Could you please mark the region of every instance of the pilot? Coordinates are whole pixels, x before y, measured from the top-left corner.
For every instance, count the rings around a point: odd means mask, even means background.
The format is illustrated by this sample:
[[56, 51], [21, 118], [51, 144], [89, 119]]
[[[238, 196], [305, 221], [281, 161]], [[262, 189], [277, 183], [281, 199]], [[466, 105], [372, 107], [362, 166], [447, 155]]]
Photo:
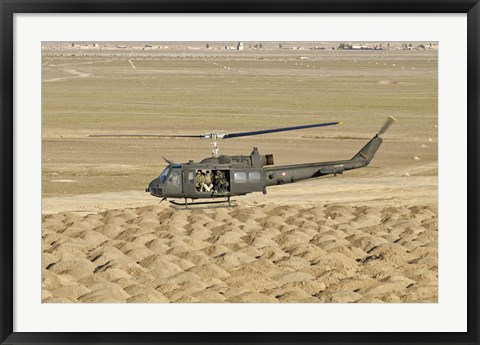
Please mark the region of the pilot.
[[196, 190], [200, 192], [202, 189], [204, 185], [205, 180], [205, 176], [203, 174], [201, 170], [198, 170], [195, 177], [195, 182]]
[[211, 174], [209, 170], [206, 170], [205, 176], [204, 177], [203, 190], [207, 192], [209, 192], [212, 190], [213, 186], [212, 182], [212, 178]]

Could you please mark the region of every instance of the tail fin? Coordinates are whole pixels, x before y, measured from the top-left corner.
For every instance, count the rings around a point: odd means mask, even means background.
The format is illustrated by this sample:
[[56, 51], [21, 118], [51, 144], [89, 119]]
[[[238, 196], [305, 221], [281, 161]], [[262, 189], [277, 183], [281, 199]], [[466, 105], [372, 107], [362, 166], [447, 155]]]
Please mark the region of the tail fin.
[[364, 161], [367, 165], [369, 163], [382, 143], [383, 139], [379, 136], [381, 135], [386, 132], [386, 131], [392, 124], [396, 122], [396, 120], [393, 116], [389, 116], [377, 134], [352, 158], [352, 161]]
[[354, 161], [364, 161], [368, 164], [374, 156], [378, 149], [382, 143], [383, 139], [377, 135], [371, 139], [352, 159]]

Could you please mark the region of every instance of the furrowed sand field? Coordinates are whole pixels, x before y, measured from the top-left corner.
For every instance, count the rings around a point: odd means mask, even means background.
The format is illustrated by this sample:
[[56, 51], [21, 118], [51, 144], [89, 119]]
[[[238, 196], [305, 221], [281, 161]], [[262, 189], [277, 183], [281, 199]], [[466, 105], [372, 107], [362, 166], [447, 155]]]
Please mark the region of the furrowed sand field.
[[[438, 181], [437, 50], [329, 51], [284, 49], [295, 44], [264, 44], [262, 49], [238, 51], [204, 49], [187, 50], [187, 43], [170, 43], [169, 50], [136, 50], [140, 43], [127, 44], [126, 48], [90, 49], [68, 49], [60, 43], [45, 43], [42, 56], [42, 302], [438, 302]], [[268, 195], [252, 194], [237, 199], [237, 207], [176, 210], [143, 191], [165, 166], [162, 156], [177, 162], [198, 161], [211, 155], [210, 141], [195, 139], [117, 138], [90, 138], [88, 134], [199, 134], [215, 130], [236, 132], [342, 120], [344, 125], [220, 141], [223, 154], [249, 154], [254, 146], [263, 154], [273, 153], [276, 165], [350, 159], [379, 129], [388, 114], [398, 120], [384, 136], [384, 142], [369, 167], [339, 175], [288, 185], [268, 188]]]

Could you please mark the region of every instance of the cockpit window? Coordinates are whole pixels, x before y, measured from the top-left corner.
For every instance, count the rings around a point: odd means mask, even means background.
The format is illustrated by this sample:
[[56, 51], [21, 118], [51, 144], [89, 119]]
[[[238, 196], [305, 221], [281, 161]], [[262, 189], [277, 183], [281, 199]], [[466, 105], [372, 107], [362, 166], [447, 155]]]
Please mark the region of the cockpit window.
[[159, 179], [161, 183], [165, 183], [164, 182], [170, 170], [170, 168], [168, 167], [166, 167], [159, 176]]
[[177, 170], [178, 171], [173, 170], [168, 177], [166, 184], [168, 185], [172, 185], [177, 186], [181, 185], [181, 171]]

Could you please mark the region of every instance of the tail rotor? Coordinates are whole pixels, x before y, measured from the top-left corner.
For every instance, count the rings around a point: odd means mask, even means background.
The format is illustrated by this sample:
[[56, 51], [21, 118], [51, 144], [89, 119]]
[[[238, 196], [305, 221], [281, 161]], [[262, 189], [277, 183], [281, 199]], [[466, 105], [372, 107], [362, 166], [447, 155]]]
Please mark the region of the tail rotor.
[[352, 158], [353, 161], [364, 162], [367, 166], [371, 160], [380, 146], [384, 140], [380, 136], [387, 131], [387, 130], [392, 124], [396, 122], [396, 120], [393, 116], [389, 116], [377, 134]]
[[396, 119], [392, 116], [388, 116], [387, 120], [385, 122], [377, 134], [379, 136], [386, 132], [389, 127], [394, 123], [396, 122]]

